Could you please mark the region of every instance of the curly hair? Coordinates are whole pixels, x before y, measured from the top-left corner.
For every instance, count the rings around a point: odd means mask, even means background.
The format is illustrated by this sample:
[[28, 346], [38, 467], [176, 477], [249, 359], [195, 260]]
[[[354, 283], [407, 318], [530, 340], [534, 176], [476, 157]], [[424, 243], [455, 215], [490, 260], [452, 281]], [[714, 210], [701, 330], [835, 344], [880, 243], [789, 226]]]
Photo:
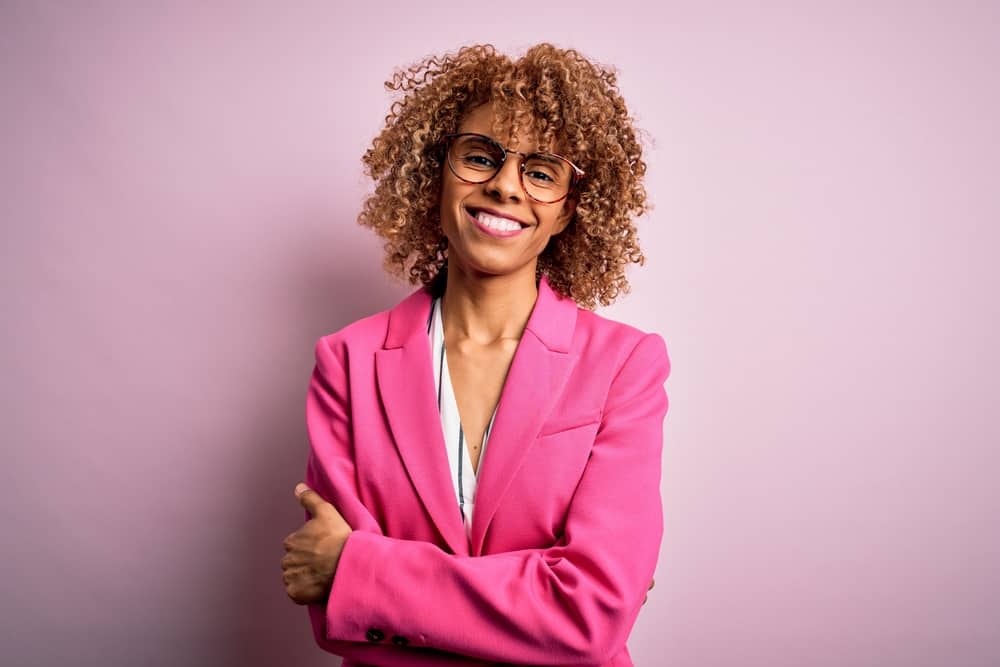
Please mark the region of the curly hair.
[[403, 91], [403, 97], [392, 104], [383, 129], [362, 158], [366, 174], [376, 182], [374, 190], [365, 200], [357, 223], [373, 229], [384, 241], [384, 268], [399, 279], [439, 289], [447, 268], [447, 238], [441, 230], [439, 213], [443, 156], [439, 145], [444, 134], [455, 132], [466, 112], [482, 104], [493, 102], [493, 128], [501, 141], [517, 134], [522, 127], [534, 132], [542, 151], [558, 142], [562, 153], [587, 172], [572, 196], [577, 206], [569, 225], [551, 239], [537, 260], [536, 281], [543, 272], [554, 290], [588, 309], [612, 303], [620, 294], [631, 291], [624, 271], [629, 263], [645, 264], [633, 219], [650, 210], [642, 180], [646, 171], [636, 130], [617, 85], [616, 70], [593, 63], [578, 52], [544, 43], [532, 46], [517, 62], [498, 52], [491, 44], [467, 46], [442, 57], [431, 56], [404, 70], [399, 68], [385, 85], [390, 91]]

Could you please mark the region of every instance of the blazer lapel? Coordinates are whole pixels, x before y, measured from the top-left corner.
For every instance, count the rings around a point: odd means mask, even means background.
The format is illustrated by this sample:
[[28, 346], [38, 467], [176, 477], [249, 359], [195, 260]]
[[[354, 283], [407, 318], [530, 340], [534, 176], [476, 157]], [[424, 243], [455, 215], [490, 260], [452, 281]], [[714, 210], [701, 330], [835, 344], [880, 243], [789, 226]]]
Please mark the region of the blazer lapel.
[[535, 438], [561, 394], [578, 355], [570, 352], [577, 313], [577, 303], [556, 293], [543, 275], [539, 281], [537, 298], [508, 370], [478, 477], [470, 540], [467, 540], [454, 491], [434, 388], [432, 361], [427, 326], [432, 296], [426, 287], [416, 291], [390, 311], [387, 336], [383, 348], [376, 352], [377, 384], [393, 436], [413, 484], [442, 537], [456, 554], [479, 555], [490, 523], [503, 496], [534, 443]]
[[539, 283], [537, 300], [517, 347], [505, 381], [487, 446], [480, 463], [472, 522], [470, 547], [472, 555], [480, 556], [489, 525], [512, 480], [535, 443], [535, 439], [563, 391], [566, 382], [578, 358], [578, 354], [570, 352], [577, 315], [577, 305], [573, 300], [561, 297], [551, 288], [543, 274]]
[[377, 385], [393, 438], [413, 485], [438, 531], [455, 554], [468, 555], [468, 543], [454, 491], [435, 392], [432, 362], [427, 326], [432, 296], [425, 286], [414, 292], [390, 311], [387, 336], [382, 349], [375, 353]]

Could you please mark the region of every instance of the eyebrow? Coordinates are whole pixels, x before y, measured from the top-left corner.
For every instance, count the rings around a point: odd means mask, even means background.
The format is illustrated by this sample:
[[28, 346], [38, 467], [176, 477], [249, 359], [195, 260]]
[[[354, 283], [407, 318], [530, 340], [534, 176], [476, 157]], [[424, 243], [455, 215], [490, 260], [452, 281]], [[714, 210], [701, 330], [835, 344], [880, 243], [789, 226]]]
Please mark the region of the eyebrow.
[[529, 153], [528, 155], [533, 155], [538, 157], [547, 162], [555, 164], [562, 164], [562, 161], [557, 158], [553, 157], [548, 153], [538, 152], [533, 153]]
[[[559, 158], [555, 157], [553, 151], [533, 151], [529, 152], [519, 151], [511, 151], [505, 148], [506, 150], [527, 156], [536, 156], [545, 161], [557, 165], [562, 165], [563, 163]], [[502, 147], [504, 146], [495, 138], [489, 135], [478, 132], [466, 131], [467, 134], [471, 134], [478, 135], [476, 141], [481, 141], [485, 138]]]

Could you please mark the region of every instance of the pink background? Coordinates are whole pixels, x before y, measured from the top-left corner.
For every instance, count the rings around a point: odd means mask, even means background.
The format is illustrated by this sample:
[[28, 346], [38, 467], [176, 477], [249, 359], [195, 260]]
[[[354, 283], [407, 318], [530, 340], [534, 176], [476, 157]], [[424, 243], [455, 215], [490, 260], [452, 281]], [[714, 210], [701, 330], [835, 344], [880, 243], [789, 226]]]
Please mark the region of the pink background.
[[314, 647], [305, 610], [286, 599], [280, 576], [281, 541], [302, 519], [291, 490], [305, 464], [304, 398], [315, 338], [399, 301], [412, 290], [381, 274], [379, 243], [354, 221], [366, 186], [359, 161], [392, 101], [381, 85], [397, 66], [483, 40], [517, 55], [535, 41], [549, 40], [619, 67], [622, 92], [648, 138], [649, 190], [656, 208], [639, 226], [648, 264], [630, 272], [634, 293], [602, 313], [664, 335], [672, 358], [662, 486], [667, 522], [656, 582], [629, 642], [638, 666], [964, 666], [1000, 664], [998, 492], [998, 228], [1000, 8], [995, 3], [719, 4], [616, 2], [484, 3], [443, 12], [415, 3], [191, 3], [6, 2], [0, 10], [3, 353], [3, 438], [0, 486], [3, 530], [0, 638], [4, 665], [336, 665], [338, 659]]

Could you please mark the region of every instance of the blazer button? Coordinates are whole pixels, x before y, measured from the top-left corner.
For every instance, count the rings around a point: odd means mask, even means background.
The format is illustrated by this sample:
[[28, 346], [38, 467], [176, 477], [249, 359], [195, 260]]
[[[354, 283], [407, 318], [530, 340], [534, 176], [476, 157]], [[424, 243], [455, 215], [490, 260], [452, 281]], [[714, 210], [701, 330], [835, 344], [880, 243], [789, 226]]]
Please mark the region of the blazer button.
[[380, 629], [374, 628], [370, 628], [366, 633], [366, 637], [369, 641], [374, 642], [378, 642], [384, 640], [384, 633]]
[[398, 635], [394, 635], [391, 640], [395, 645], [400, 646], [406, 646], [409, 641], [406, 637]]

